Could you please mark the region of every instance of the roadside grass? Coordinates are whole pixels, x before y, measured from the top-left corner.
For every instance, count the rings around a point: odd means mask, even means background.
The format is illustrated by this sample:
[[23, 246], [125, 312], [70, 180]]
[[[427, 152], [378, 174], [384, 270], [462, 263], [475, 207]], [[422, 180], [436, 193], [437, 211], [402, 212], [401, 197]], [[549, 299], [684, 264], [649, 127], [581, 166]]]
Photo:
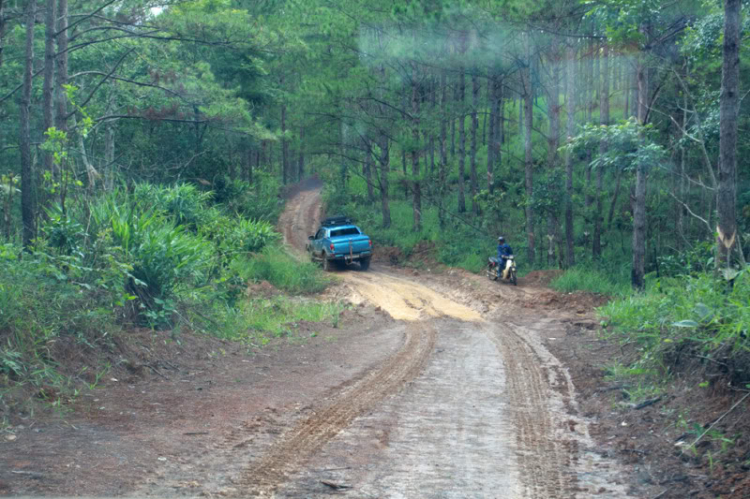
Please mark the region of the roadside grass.
[[256, 254], [251, 258], [243, 258], [235, 259], [230, 265], [230, 271], [234, 273], [245, 282], [254, 282], [267, 281], [277, 288], [290, 293], [301, 294], [311, 294], [323, 291], [331, 282], [332, 278], [321, 271], [319, 267], [311, 262], [301, 262], [290, 255], [281, 246], [275, 245], [266, 248], [260, 253]]
[[567, 293], [569, 292], [582, 291], [616, 297], [624, 297], [629, 295], [633, 291], [628, 280], [610, 272], [606, 272], [602, 270], [583, 267], [576, 267], [567, 270], [550, 282], [550, 287], [554, 290]]
[[220, 338], [246, 342], [259, 346], [265, 345], [273, 338], [293, 336], [295, 326], [302, 321], [322, 323], [330, 323], [334, 328], [338, 326], [340, 314], [345, 310], [345, 304], [338, 302], [324, 302], [302, 297], [292, 297], [280, 295], [271, 298], [251, 299], [244, 302], [238, 307], [225, 309], [224, 327], [214, 333]]

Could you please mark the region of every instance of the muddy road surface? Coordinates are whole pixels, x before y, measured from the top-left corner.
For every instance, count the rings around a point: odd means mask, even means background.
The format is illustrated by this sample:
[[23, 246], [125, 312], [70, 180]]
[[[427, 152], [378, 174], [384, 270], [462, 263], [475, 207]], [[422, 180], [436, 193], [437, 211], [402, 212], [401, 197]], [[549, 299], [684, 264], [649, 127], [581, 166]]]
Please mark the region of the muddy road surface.
[[[586, 320], [584, 311], [540, 305], [562, 299], [555, 293], [521, 280], [518, 287], [505, 286], [455, 269], [433, 274], [373, 264], [367, 272], [352, 268], [334, 271], [337, 282], [321, 299], [345, 299], [354, 305], [342, 315], [340, 325], [306, 324], [306, 332], [256, 351], [250, 356], [238, 345], [208, 338], [193, 347], [166, 346], [157, 376], [105, 380], [104, 386], [78, 403], [76, 412], [45, 424], [23, 420], [13, 442], [0, 442], [0, 495], [74, 495], [176, 497], [224, 497], [479, 498], [528, 499], [641, 497], [624, 480], [623, 469], [596, 446], [588, 431], [592, 424], [578, 408], [575, 389], [567, 370], [544, 345], [565, 335], [565, 329]], [[312, 179], [291, 190], [279, 226], [287, 245], [303, 259], [308, 235], [314, 233], [322, 214], [319, 181]], [[138, 342], [152, 353], [161, 340], [145, 334]]]
[[[618, 465], [599, 457], [588, 433], [588, 422], [578, 414], [574, 387], [564, 367], [544, 348], [544, 341], [566, 326], [567, 317], [558, 318], [521, 306], [545, 291], [531, 287], [510, 288], [463, 275], [454, 287], [450, 277], [416, 276], [375, 264], [366, 272], [351, 268], [336, 273], [352, 302], [376, 305], [406, 327], [406, 340], [400, 350], [355, 386], [343, 388], [326, 407], [284, 435], [244, 476], [243, 485], [254, 487], [257, 493], [285, 497], [322, 496], [348, 490], [356, 497], [492, 497], [515, 498], [628, 497], [627, 489], [619, 480]], [[318, 183], [313, 180], [295, 190], [280, 221], [285, 241], [303, 257], [307, 236], [315, 232], [322, 213]], [[309, 442], [303, 452], [297, 452], [297, 441]]]

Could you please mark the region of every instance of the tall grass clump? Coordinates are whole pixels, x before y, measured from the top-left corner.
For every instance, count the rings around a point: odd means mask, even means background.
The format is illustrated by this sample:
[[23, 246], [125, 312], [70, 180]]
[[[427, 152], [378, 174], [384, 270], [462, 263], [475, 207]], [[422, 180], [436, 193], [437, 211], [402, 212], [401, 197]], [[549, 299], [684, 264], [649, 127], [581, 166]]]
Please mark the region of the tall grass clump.
[[584, 267], [576, 267], [567, 270], [550, 282], [550, 287], [561, 292], [569, 292], [582, 291], [601, 294], [616, 297], [628, 296], [631, 292], [631, 287], [629, 282], [621, 277], [614, 274], [597, 269], [593, 269]]
[[233, 261], [230, 267], [230, 271], [236, 274], [245, 282], [254, 282], [267, 281], [277, 288], [292, 293], [312, 294], [324, 290], [330, 282], [330, 278], [322, 273], [316, 264], [309, 262], [299, 262], [278, 246], [270, 246], [252, 258]]

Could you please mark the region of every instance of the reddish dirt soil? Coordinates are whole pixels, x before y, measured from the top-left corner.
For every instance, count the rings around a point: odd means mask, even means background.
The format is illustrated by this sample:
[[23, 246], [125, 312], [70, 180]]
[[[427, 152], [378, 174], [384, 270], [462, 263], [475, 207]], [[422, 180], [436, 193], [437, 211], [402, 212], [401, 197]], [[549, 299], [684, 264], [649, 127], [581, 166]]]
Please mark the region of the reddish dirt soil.
[[[732, 392], [697, 399], [694, 380], [682, 380], [660, 401], [641, 409], [617, 407], [623, 391], [605, 380], [603, 367], [623, 351], [599, 338], [593, 308], [605, 302], [602, 297], [585, 294], [560, 294], [543, 287], [554, 275], [539, 271], [519, 280], [518, 288], [461, 271], [428, 265], [429, 271], [392, 268], [387, 250], [367, 273], [341, 269], [334, 274], [338, 282], [320, 298], [347, 300], [354, 305], [334, 324], [297, 324], [289, 336], [259, 348], [184, 333], [177, 344], [169, 334], [137, 330], [117, 344], [109, 355], [114, 367], [93, 391], [85, 391], [62, 412], [3, 413], [9, 424], [0, 435], [0, 495], [94, 495], [278, 497], [423, 497], [584, 498], [747, 497], [747, 443], [739, 440], [717, 463], [709, 464], [706, 451], [720, 451], [720, 442], [712, 438], [697, 457], [684, 456], [674, 444], [687, 436], [674, 423], [685, 407], [703, 407], [685, 413], [685, 420], [704, 425], [717, 419], [739, 396]], [[312, 179], [291, 189], [279, 225], [287, 243], [304, 259], [304, 244], [321, 217], [320, 182]], [[742, 407], [716, 426], [727, 436], [747, 429]], [[270, 297], [279, 292], [267, 283], [259, 283], [250, 292]], [[418, 256], [429, 264], [429, 246]]]

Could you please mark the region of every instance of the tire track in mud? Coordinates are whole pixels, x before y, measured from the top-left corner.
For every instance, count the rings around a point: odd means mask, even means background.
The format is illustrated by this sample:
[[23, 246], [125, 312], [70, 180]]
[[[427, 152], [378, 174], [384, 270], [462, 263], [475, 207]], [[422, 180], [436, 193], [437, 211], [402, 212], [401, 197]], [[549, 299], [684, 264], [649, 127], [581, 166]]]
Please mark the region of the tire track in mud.
[[353, 420], [386, 397], [399, 391], [403, 385], [415, 378], [422, 370], [434, 348], [437, 333], [429, 324], [415, 322], [406, 329], [407, 336], [404, 347], [379, 369], [335, 395], [328, 405], [318, 410], [278, 439], [262, 457], [245, 471], [238, 481], [240, 495], [270, 496], [287, 475], [303, 465], [308, 458], [349, 425]]
[[507, 394], [510, 399], [511, 412], [517, 427], [517, 440], [519, 463], [526, 479], [526, 497], [533, 499], [543, 499], [563, 497], [575, 497], [572, 481], [565, 473], [571, 466], [571, 455], [575, 452], [575, 448], [566, 447], [565, 443], [574, 444], [574, 441], [560, 441], [555, 434], [555, 423], [550, 412], [548, 392], [545, 388], [548, 383], [542, 367], [542, 362], [532, 346], [519, 335], [506, 323], [498, 323], [494, 334], [490, 333], [492, 338], [502, 355], [507, 371]]

